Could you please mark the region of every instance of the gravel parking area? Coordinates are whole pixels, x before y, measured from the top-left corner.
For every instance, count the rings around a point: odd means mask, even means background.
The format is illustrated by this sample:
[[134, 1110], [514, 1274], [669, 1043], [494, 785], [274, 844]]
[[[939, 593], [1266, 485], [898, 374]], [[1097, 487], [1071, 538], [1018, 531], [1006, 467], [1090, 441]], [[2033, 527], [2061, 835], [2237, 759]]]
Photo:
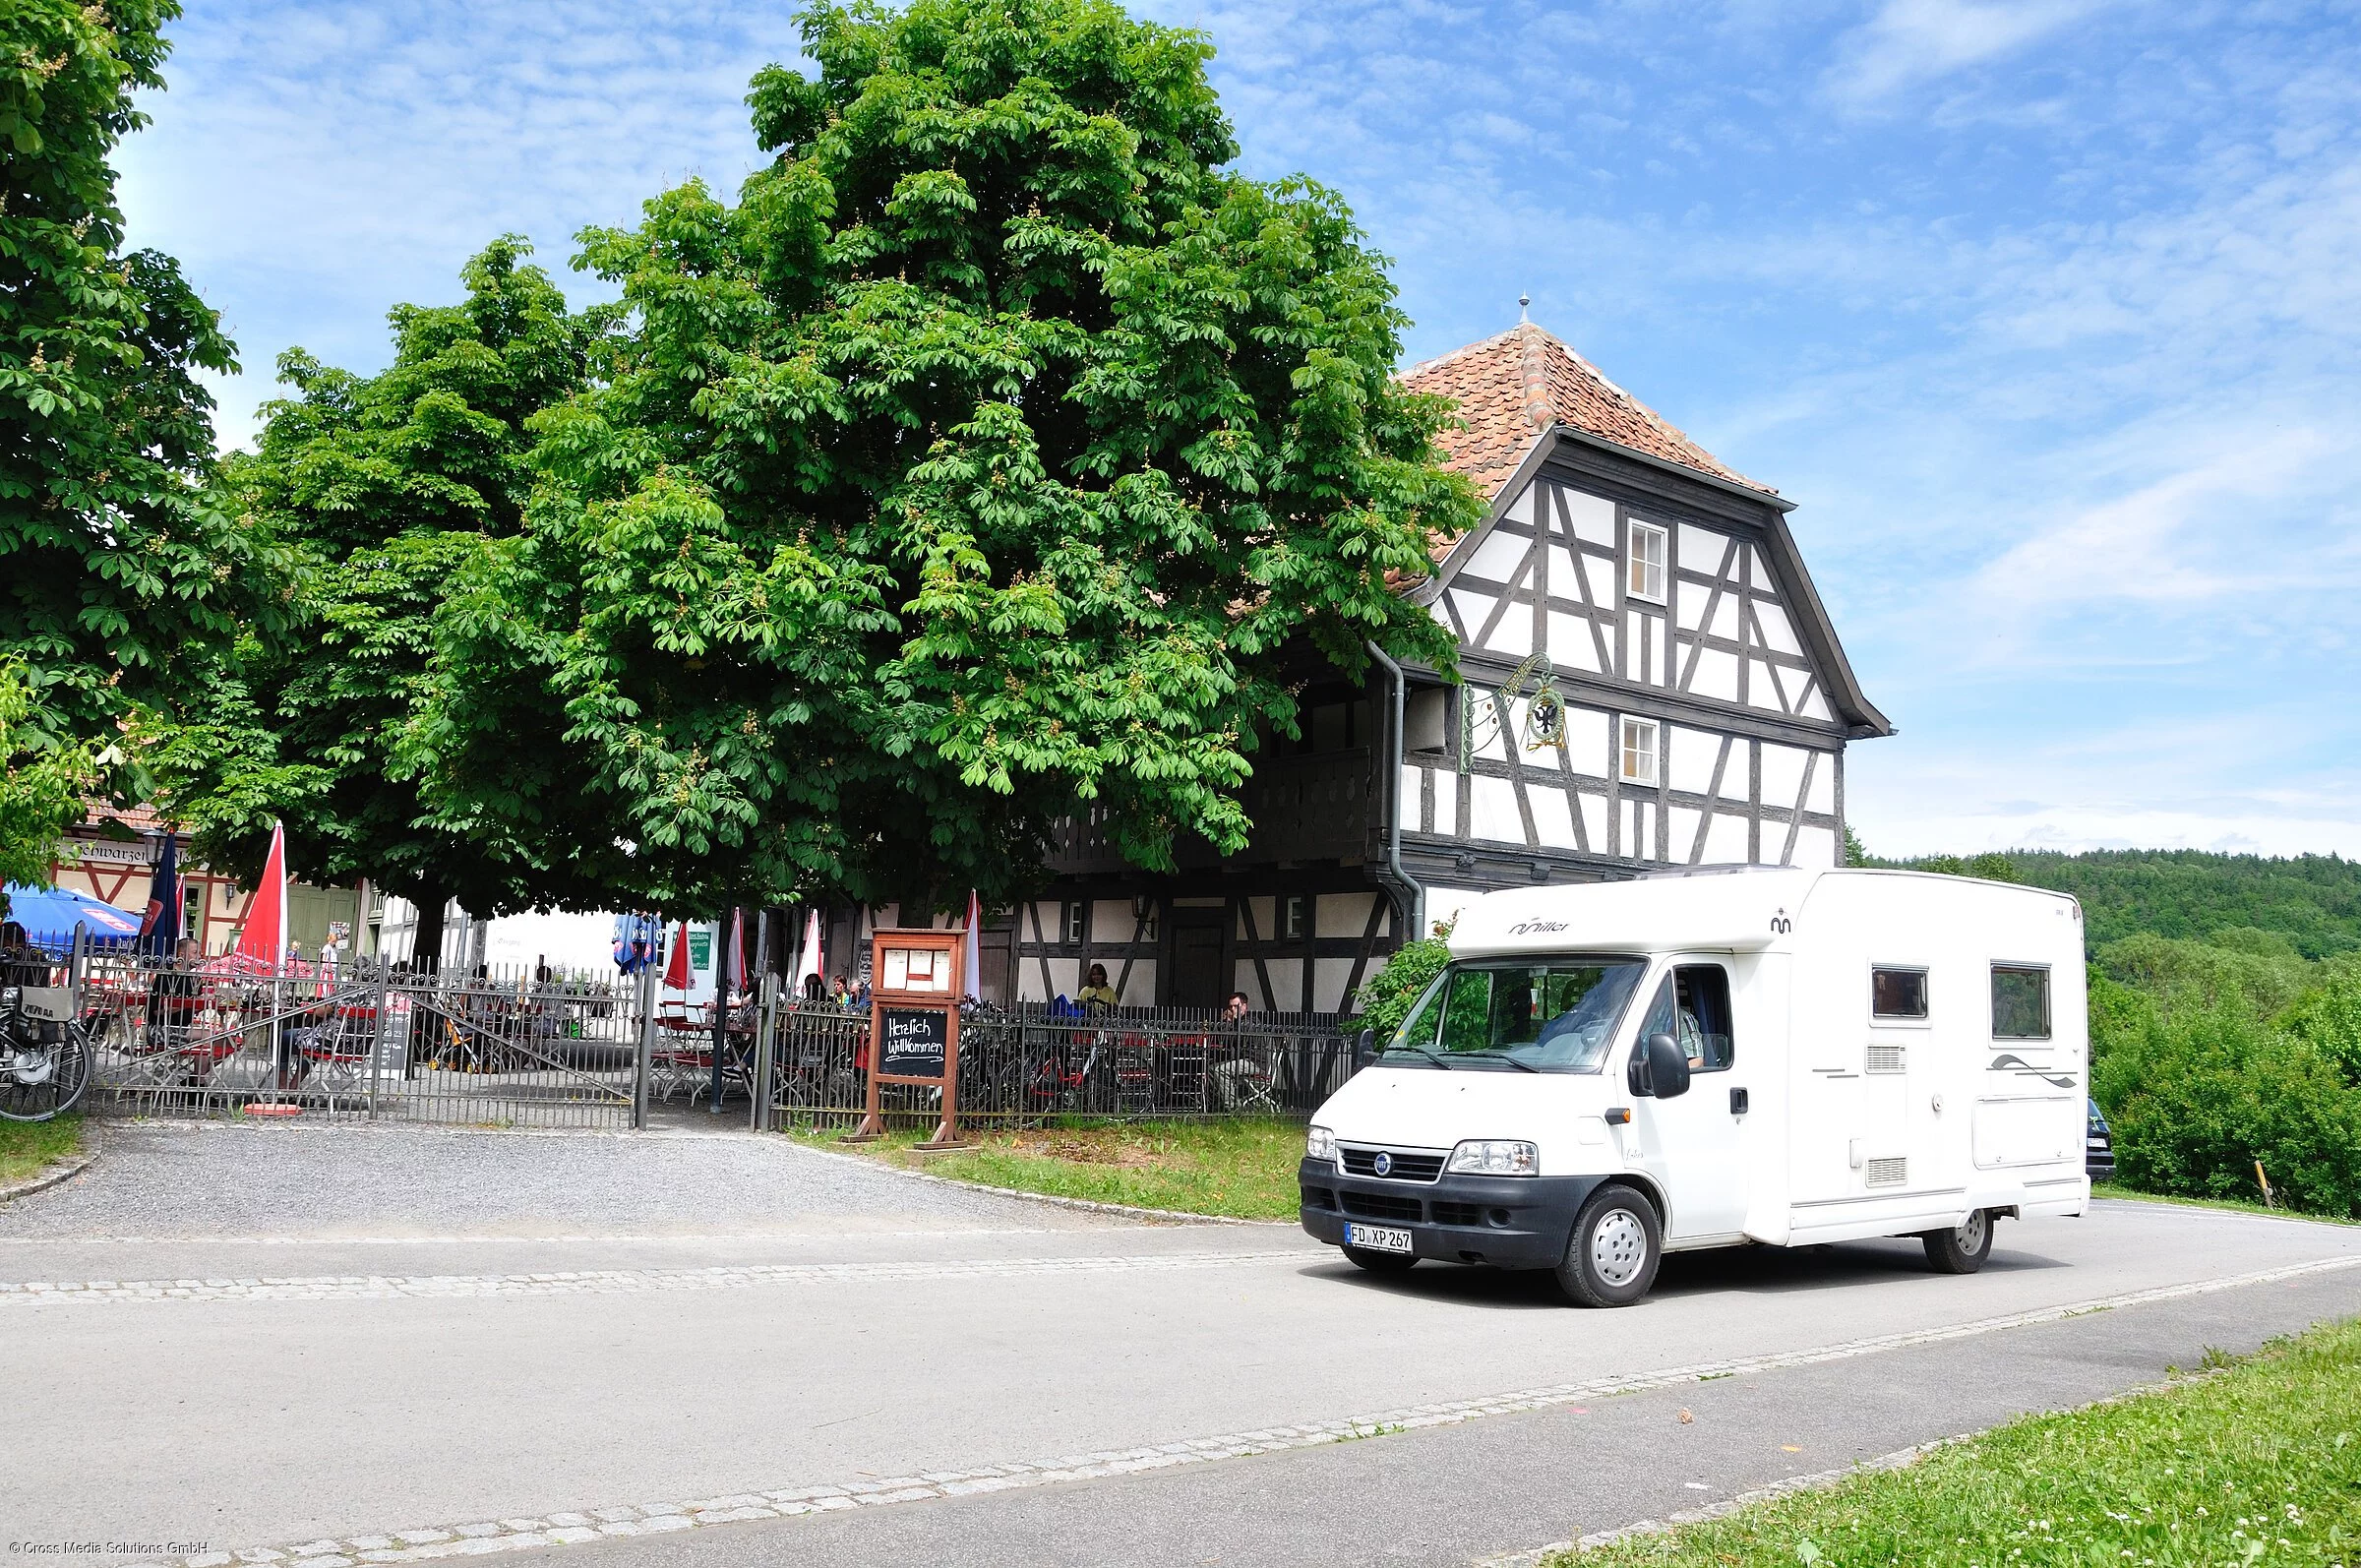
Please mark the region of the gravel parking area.
[[613, 1233], [680, 1236], [865, 1231], [921, 1224], [936, 1228], [1091, 1229], [1129, 1222], [903, 1176], [869, 1164], [800, 1148], [784, 1137], [748, 1133], [525, 1133], [394, 1126], [271, 1127], [194, 1123], [96, 1122], [91, 1129], [101, 1158], [81, 1177], [35, 1196], [0, 1206], [0, 1238], [405, 1236], [537, 1236]]

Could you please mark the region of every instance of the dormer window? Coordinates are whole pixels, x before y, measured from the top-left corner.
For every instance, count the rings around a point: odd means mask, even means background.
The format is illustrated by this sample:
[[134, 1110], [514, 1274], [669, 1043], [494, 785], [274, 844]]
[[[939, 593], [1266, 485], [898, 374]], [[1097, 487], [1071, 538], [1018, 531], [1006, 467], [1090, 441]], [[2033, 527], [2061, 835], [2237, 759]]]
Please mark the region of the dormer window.
[[1652, 787], [1658, 784], [1661, 748], [1660, 726], [1656, 720], [1626, 717], [1620, 720], [1620, 744], [1618, 748], [1618, 771], [1621, 782]]
[[1666, 596], [1666, 566], [1668, 558], [1668, 533], [1663, 526], [1634, 519], [1629, 522], [1629, 548], [1626, 586], [1627, 597], [1665, 603]]

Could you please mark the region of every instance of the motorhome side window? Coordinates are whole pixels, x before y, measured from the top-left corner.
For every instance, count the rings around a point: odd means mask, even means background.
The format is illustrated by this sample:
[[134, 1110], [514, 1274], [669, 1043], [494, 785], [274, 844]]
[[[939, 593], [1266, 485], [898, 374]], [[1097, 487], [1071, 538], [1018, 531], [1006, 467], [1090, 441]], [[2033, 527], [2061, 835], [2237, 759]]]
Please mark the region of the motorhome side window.
[[2048, 1040], [2051, 1036], [2049, 970], [2044, 966], [1994, 964], [1991, 970], [1992, 1035], [1997, 1040]]
[[1734, 1062], [1734, 1038], [1727, 973], [1718, 965], [1682, 965], [1662, 983], [1638, 1037], [1642, 1043], [1657, 1033], [1673, 1035], [1688, 1057], [1692, 1071], [1727, 1070]]
[[1928, 973], [1925, 969], [1882, 967], [1872, 967], [1872, 1015], [1879, 1019], [1925, 1021], [1928, 1016]]

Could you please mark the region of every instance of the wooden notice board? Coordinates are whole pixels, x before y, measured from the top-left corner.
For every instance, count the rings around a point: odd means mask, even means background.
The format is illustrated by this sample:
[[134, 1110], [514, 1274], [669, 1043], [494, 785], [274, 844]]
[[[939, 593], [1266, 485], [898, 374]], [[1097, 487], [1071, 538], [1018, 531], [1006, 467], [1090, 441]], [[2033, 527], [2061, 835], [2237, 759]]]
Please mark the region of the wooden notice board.
[[957, 1135], [958, 1020], [966, 977], [962, 973], [965, 931], [887, 930], [873, 933], [871, 1057], [864, 1121], [845, 1141], [869, 1141], [883, 1135], [881, 1087], [886, 1084], [909, 1084], [937, 1088], [940, 1095], [940, 1119], [934, 1138], [917, 1146], [923, 1149], [964, 1148]]

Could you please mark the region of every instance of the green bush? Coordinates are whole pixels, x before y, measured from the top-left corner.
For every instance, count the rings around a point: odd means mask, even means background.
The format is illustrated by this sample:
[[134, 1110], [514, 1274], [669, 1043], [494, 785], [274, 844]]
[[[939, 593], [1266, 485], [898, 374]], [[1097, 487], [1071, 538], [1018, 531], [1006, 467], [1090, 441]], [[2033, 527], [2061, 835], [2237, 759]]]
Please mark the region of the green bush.
[[1364, 982], [1356, 999], [1361, 1026], [1373, 1030], [1382, 1045], [1398, 1029], [1421, 993], [1446, 965], [1450, 951], [1441, 936], [1407, 943], [1391, 957], [1384, 968]]
[[2308, 1044], [2336, 1064], [2348, 1084], [2361, 1086], [2361, 959], [2350, 955], [2323, 966], [2320, 980], [2295, 999], [2277, 1020], [2279, 1028]]
[[2135, 1188], [2177, 1195], [2253, 1199], [2261, 1195], [2255, 1168], [2259, 1160], [2280, 1201], [2294, 1208], [2343, 1217], [2361, 1217], [2361, 1094], [2346, 1083], [2334, 1064], [2313, 1045], [2231, 1009], [2174, 1017], [2152, 1016], [2134, 1032], [2113, 1041], [2092, 1076], [2112, 1119], [2120, 1178]]
[[2283, 936], [2249, 928], [2216, 933], [2203, 939], [2174, 938], [2144, 933], [2102, 945], [2097, 952], [2097, 968], [2110, 979], [2128, 985], [2151, 999], [2166, 1018], [2232, 1010], [2257, 1019], [2270, 1018], [2296, 1000], [2314, 981], [2316, 971]]

